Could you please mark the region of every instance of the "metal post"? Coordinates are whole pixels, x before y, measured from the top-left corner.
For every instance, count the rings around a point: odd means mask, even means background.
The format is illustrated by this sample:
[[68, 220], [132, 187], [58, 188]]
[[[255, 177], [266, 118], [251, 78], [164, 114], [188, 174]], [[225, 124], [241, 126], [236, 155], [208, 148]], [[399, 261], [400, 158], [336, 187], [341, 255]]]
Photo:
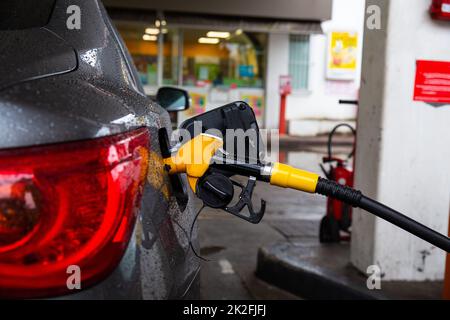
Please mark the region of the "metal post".
[[158, 48], [157, 69], [157, 86], [160, 87], [163, 85], [163, 77], [164, 57], [164, 36], [160, 27], [160, 31], [158, 35]]
[[178, 86], [182, 86], [183, 84], [183, 57], [184, 37], [184, 31], [181, 29], [179, 29], [178, 32], [179, 37], [178, 38], [179, 43], [178, 44]]
[[286, 134], [286, 120], [285, 116], [286, 110], [286, 100], [287, 95], [285, 94], [281, 94], [280, 105], [279, 124], [279, 134], [282, 135]]

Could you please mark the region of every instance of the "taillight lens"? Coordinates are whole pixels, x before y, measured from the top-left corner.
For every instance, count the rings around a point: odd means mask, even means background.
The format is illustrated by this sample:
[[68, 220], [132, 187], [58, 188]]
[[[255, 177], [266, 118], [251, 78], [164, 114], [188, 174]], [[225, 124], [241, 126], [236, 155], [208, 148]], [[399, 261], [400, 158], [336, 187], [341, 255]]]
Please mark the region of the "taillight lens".
[[93, 140], [45, 146], [0, 151], [0, 297], [33, 297], [54, 295], [69, 292], [67, 284], [69, 266], [78, 266], [81, 273], [81, 288], [86, 287], [102, 279], [111, 272], [120, 260], [127, 246], [134, 224], [146, 175], [148, 154], [150, 140], [148, 130], [141, 128], [127, 133]]

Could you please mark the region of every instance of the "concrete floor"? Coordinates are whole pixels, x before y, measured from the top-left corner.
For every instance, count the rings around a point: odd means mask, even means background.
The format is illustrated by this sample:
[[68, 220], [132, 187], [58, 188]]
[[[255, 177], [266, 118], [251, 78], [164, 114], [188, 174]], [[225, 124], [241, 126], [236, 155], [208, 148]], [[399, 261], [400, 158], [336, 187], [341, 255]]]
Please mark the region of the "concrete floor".
[[[254, 274], [256, 266], [258, 248], [282, 240], [287, 239], [291, 241], [301, 237], [316, 241], [318, 234], [318, 221], [325, 213], [326, 199], [320, 196], [274, 187], [259, 181], [255, 189], [254, 198], [255, 210], [259, 209], [259, 199], [264, 198], [267, 202], [266, 215], [260, 224], [254, 225], [224, 212], [211, 209], [205, 209], [199, 219], [200, 233], [201, 255], [211, 261], [202, 263], [201, 284], [201, 294], [203, 299], [298, 299], [298, 297], [270, 285], [263, 281], [256, 278]], [[319, 163], [326, 150], [324, 146], [314, 146], [313, 149], [298, 151], [291, 150], [285, 154], [286, 162], [297, 167], [320, 173]]]

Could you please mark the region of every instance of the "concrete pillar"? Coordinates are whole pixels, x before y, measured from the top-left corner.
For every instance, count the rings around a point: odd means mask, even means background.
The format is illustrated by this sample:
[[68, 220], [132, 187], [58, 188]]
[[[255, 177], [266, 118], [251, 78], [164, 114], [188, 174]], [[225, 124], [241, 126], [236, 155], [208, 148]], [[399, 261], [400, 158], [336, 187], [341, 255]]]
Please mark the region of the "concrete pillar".
[[279, 124], [279, 110], [280, 106], [279, 85], [279, 79], [280, 75], [288, 75], [289, 71], [288, 69], [289, 65], [289, 34], [277, 34], [269, 33], [268, 38], [267, 58], [266, 85], [265, 129], [277, 129]]
[[[450, 194], [450, 106], [434, 107], [423, 102], [413, 101], [416, 59], [450, 61], [450, 25], [446, 22], [436, 22], [429, 17], [428, 10], [431, 1], [416, 0], [400, 1], [378, 0], [367, 0], [366, 6], [377, 5], [381, 10], [381, 30], [366, 30], [365, 33], [358, 127], [355, 180], [356, 187], [368, 195], [402, 212], [439, 232], [447, 234]], [[443, 278], [445, 262], [444, 252], [392, 225], [361, 210], [355, 210], [351, 246], [351, 261], [360, 270], [365, 273], [369, 265], [376, 264], [380, 266], [385, 280], [434, 280]]]

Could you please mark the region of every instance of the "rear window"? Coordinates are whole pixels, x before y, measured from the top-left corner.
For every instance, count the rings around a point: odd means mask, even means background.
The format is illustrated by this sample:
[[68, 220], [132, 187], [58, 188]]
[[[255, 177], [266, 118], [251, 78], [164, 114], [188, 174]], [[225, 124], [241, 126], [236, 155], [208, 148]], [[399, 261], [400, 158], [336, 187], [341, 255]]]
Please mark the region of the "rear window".
[[56, 0], [6, 0], [0, 0], [0, 30], [17, 30], [41, 27], [45, 26], [49, 22]]

